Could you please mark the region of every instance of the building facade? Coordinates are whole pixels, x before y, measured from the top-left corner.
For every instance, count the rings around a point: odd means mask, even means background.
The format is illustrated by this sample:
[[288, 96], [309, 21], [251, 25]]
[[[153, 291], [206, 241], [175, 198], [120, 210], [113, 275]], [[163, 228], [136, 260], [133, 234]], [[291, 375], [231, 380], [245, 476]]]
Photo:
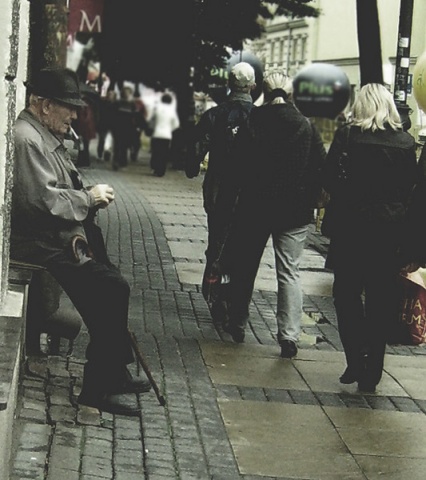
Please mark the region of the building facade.
[[[263, 37], [247, 44], [246, 48], [252, 51], [264, 63], [265, 73], [272, 69], [283, 69], [288, 75], [293, 77], [304, 67], [314, 62], [330, 63], [342, 68], [348, 77], [353, 91], [353, 98], [360, 85], [359, 55], [358, 46], [356, 0], [314, 0], [314, 4], [321, 12], [318, 18], [293, 19], [286, 17], [277, 17], [266, 23]], [[393, 92], [397, 49], [401, 0], [377, 0], [379, 16], [384, 81]], [[410, 78], [417, 59], [426, 49], [426, 30], [424, 26], [426, 17], [426, 2], [422, 0], [413, 0], [412, 24], [410, 54]], [[408, 90], [407, 104], [413, 111], [411, 117], [412, 127], [410, 131], [417, 139], [426, 129], [426, 116], [418, 107], [411, 90]], [[320, 120], [325, 129], [330, 122]], [[325, 130], [326, 140], [330, 137]]]

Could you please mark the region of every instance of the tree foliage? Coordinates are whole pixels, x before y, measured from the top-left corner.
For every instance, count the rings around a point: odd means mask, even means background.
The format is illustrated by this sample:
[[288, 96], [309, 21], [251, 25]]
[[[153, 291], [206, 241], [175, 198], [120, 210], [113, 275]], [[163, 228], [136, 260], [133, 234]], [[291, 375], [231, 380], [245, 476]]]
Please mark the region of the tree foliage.
[[178, 86], [188, 82], [191, 66], [195, 74], [194, 81], [201, 89], [212, 67], [224, 67], [230, 50], [240, 50], [245, 39], [257, 39], [263, 31], [263, 20], [279, 15], [298, 17], [318, 16], [319, 11], [312, 6], [312, 0], [151, 0], [107, 0], [105, 4], [104, 30], [100, 47], [103, 67], [115, 80], [137, 80], [149, 85]]

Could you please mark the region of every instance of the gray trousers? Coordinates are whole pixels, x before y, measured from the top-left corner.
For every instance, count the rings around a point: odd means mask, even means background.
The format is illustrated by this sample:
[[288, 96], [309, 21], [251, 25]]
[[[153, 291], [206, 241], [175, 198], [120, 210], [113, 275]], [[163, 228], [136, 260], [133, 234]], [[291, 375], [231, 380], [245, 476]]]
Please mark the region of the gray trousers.
[[300, 281], [300, 264], [307, 236], [308, 225], [286, 230], [271, 232], [270, 228], [261, 225], [251, 226], [247, 225], [247, 231], [238, 231], [238, 242], [241, 247], [232, 249], [234, 256], [232, 264], [230, 292], [230, 323], [239, 328], [245, 328], [249, 315], [249, 307], [258, 270], [265, 247], [272, 234], [278, 290], [277, 295], [277, 342], [287, 339], [297, 342], [300, 336], [303, 301], [303, 294]]

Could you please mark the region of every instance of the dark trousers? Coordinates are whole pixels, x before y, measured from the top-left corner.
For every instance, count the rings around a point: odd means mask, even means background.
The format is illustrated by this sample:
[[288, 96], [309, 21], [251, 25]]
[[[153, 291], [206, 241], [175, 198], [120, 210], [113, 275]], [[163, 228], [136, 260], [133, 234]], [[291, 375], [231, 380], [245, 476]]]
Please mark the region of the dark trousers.
[[83, 265], [71, 263], [69, 259], [65, 258], [57, 258], [46, 265], [47, 269], [53, 275], [74, 304], [81, 315], [86, 326], [90, 337], [86, 353], [87, 361], [100, 376], [99, 382], [108, 382], [108, 377], [112, 378], [114, 372], [118, 371], [134, 360], [128, 329], [128, 309], [130, 288], [128, 283], [114, 266], [108, 265], [92, 260]]
[[236, 328], [244, 328], [249, 317], [249, 308], [252, 297], [255, 282], [261, 259], [266, 245], [271, 234], [271, 227], [258, 216], [249, 211], [240, 212], [235, 219], [228, 244], [225, 253], [225, 257], [230, 265], [230, 321]]
[[[229, 275], [230, 271], [232, 258], [234, 254], [233, 249], [230, 244], [233, 236], [232, 230], [233, 228], [234, 212], [237, 199], [238, 191], [235, 185], [229, 185], [224, 188], [222, 184], [222, 187], [216, 194], [215, 202], [204, 201], [207, 217], [208, 235], [208, 244], [205, 252], [206, 258], [206, 264], [204, 276], [209, 275], [212, 269], [220, 268], [219, 269], [221, 275]], [[230, 291], [230, 287], [229, 283], [222, 283], [218, 291], [218, 296], [217, 300], [223, 304], [228, 309]], [[213, 208], [206, 208], [207, 204], [214, 204]]]
[[167, 163], [169, 162], [171, 153], [171, 140], [159, 138], [151, 138], [151, 160], [150, 165], [156, 175], [160, 176], [164, 176], [166, 171]]
[[104, 152], [105, 141], [108, 130], [101, 129], [98, 133], [97, 153], [98, 158], [102, 159]]
[[120, 137], [114, 136], [114, 148], [113, 167], [126, 167], [128, 164], [128, 152], [130, 145], [126, 140]]
[[352, 231], [346, 231], [331, 240], [332, 244], [330, 250], [333, 256], [334, 281], [333, 293], [340, 337], [344, 350], [348, 367], [356, 371], [362, 370], [363, 357], [366, 353], [366, 370], [361, 375], [363, 380], [373, 384], [378, 384], [382, 376], [387, 339], [397, 322], [400, 295], [398, 285], [398, 248], [401, 226], [388, 225], [381, 227], [360, 228]]

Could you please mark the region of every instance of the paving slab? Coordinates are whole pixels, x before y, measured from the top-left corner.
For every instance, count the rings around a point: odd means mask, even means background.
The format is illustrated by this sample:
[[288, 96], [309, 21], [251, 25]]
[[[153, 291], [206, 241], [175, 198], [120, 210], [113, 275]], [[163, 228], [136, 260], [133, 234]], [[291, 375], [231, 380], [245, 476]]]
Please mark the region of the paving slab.
[[311, 406], [290, 405], [271, 402], [265, 403], [246, 401], [219, 401], [220, 408], [241, 473], [249, 475], [259, 475], [300, 479], [333, 480], [362, 478], [362, 472], [337, 431], [330, 422], [323, 409]]
[[[34, 466], [31, 478], [41, 478], [49, 465], [48, 479], [107, 478], [111, 480], [149, 479], [186, 480], [290, 480], [424, 480], [426, 468], [424, 448], [426, 399], [424, 376], [426, 357], [423, 347], [392, 347], [386, 356], [384, 377], [375, 395], [362, 395], [355, 385], [341, 385], [338, 380], [345, 366], [331, 295], [333, 275], [324, 269], [325, 240], [311, 230], [303, 256], [301, 277], [304, 296], [303, 332], [297, 357], [291, 360], [280, 358], [276, 337], [276, 280], [272, 242], [268, 241], [256, 281], [246, 342], [237, 346], [213, 319], [199, 289], [204, 268], [207, 225], [202, 203], [202, 175], [189, 181], [182, 172], [169, 170], [163, 179], [152, 175], [145, 156], [142, 163], [131, 164], [126, 171], [113, 172], [107, 163], [83, 170], [86, 184], [110, 183], [118, 193], [113, 208], [100, 212], [99, 221], [106, 234], [109, 250], [131, 285], [131, 324], [152, 373], [166, 401], [162, 407], [153, 391], [137, 396], [143, 412], [141, 418], [130, 419], [77, 407], [76, 397], [80, 391], [84, 353], [88, 338], [84, 328], [74, 343], [72, 358], [62, 344], [61, 355], [25, 370], [23, 409], [19, 420], [22, 426], [14, 480], [30, 478], [21, 473]], [[57, 385], [57, 375], [67, 377], [67, 388]], [[68, 434], [81, 429], [81, 443]], [[61, 417], [60, 406], [72, 413]], [[67, 444], [78, 450], [63, 451]], [[77, 456], [79, 461], [78, 477], [75, 468]], [[32, 455], [34, 444], [38, 451]]]
[[364, 472], [368, 480], [425, 480], [426, 462], [423, 458], [399, 457], [373, 455], [355, 455], [356, 460]]
[[410, 457], [414, 460], [418, 458], [426, 459], [426, 448], [421, 447], [426, 431], [426, 419], [424, 415], [420, 416], [416, 413], [380, 411], [363, 409], [341, 409], [333, 407], [325, 407], [324, 410], [332, 423], [337, 429], [343, 441], [354, 455], [364, 455], [396, 457]]
[[[169, 241], [169, 245], [173, 258], [184, 258], [189, 260], [196, 261], [196, 263], [200, 263], [205, 261], [205, 252], [207, 245], [201, 242], [189, 242], [173, 241]], [[202, 278], [198, 277], [198, 284]], [[188, 283], [193, 283], [191, 282], [185, 282]]]

